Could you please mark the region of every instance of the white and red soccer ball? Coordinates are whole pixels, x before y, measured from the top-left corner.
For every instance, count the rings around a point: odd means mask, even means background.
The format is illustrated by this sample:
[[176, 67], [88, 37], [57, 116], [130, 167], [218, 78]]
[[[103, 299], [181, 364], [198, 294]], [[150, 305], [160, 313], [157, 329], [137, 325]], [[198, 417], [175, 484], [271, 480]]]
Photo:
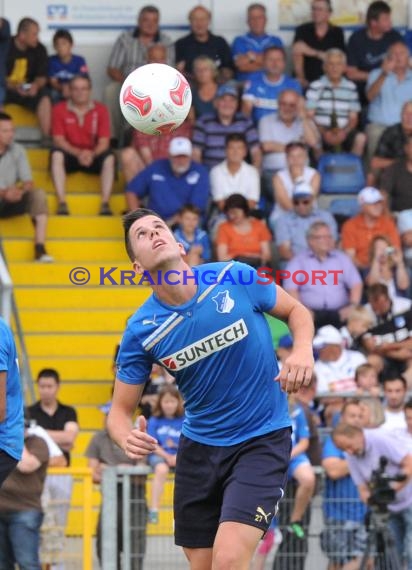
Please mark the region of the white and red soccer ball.
[[139, 131], [147, 134], [156, 135], [167, 134], [174, 131], [177, 127], [183, 123], [189, 112], [192, 100], [191, 89], [186, 79], [179, 71], [165, 64], [154, 63], [142, 66], [130, 73], [123, 83], [120, 94], [120, 105], [123, 115], [130, 125]]

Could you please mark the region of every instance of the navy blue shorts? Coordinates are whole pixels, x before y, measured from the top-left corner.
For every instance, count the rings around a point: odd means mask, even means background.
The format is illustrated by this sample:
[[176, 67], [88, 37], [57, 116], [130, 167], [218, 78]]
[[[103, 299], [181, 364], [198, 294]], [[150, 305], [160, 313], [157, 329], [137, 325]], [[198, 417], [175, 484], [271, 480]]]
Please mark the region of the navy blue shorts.
[[259, 528], [265, 534], [278, 508], [278, 502], [283, 496], [287, 480], [287, 474], [291, 448], [291, 428], [284, 428], [262, 436], [256, 437], [236, 445], [226, 447], [205, 445], [193, 441], [182, 435], [180, 439], [176, 468], [174, 496], [175, 541], [177, 545], [189, 548], [212, 548], [220, 522], [227, 521], [238, 522]]

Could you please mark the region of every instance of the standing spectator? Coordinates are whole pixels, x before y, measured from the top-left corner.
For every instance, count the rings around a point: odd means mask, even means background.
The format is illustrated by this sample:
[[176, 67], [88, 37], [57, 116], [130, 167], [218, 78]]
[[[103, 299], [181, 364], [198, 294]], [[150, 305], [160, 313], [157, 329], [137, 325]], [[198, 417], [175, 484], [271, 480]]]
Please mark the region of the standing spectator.
[[378, 142], [386, 127], [395, 125], [400, 121], [403, 107], [410, 99], [412, 91], [412, 71], [409, 67], [409, 51], [406, 45], [401, 41], [397, 41], [390, 46], [380, 68], [374, 69], [369, 73], [366, 88], [366, 96], [369, 102], [367, 115], [368, 123], [366, 130], [368, 145], [368, 156], [371, 160]]
[[366, 187], [361, 190], [358, 195], [358, 199], [360, 206], [360, 213], [343, 224], [341, 236], [342, 240], [342, 248], [352, 259], [357, 267], [364, 273], [368, 270], [370, 266], [369, 251], [372, 240], [377, 236], [384, 236], [389, 239], [391, 243], [396, 249], [400, 249], [400, 238], [395, 224], [392, 218], [384, 213], [384, 207], [383, 196], [376, 188], [370, 187]]
[[58, 29], [53, 36], [53, 44], [56, 54], [49, 56], [48, 61], [48, 78], [51, 89], [52, 101], [56, 103], [69, 97], [69, 81], [75, 76], [80, 75], [89, 76], [89, 71], [84, 56], [72, 54], [73, 42], [73, 38], [70, 32], [65, 29]]
[[321, 133], [324, 150], [328, 152], [351, 152], [362, 157], [366, 141], [365, 134], [357, 130], [359, 113], [361, 109], [355, 84], [344, 76], [346, 65], [346, 56], [344, 52], [333, 47], [325, 53], [324, 68], [325, 74], [318, 80], [311, 83], [306, 93], [307, 107]]
[[[43, 369], [38, 373], [37, 381], [39, 400], [27, 409], [30, 419], [35, 420], [39, 426], [43, 427], [54, 441], [61, 449], [67, 461], [67, 465], [70, 466], [70, 451], [73, 447], [79, 430], [76, 411], [71, 407], [60, 403], [57, 398], [60, 385], [60, 378], [58, 372], [53, 369]], [[48, 511], [49, 519], [53, 519], [56, 533], [55, 552], [56, 558], [60, 559], [64, 544], [65, 531], [72, 492], [72, 477], [68, 475], [48, 475], [46, 480], [43, 497], [44, 509]], [[53, 564], [55, 570], [62, 570], [62, 564]]]
[[260, 169], [261, 159], [261, 152], [257, 133], [252, 121], [241, 113], [237, 113], [238, 103], [238, 92], [236, 86], [231, 83], [219, 86], [216, 96], [214, 114], [203, 116], [196, 121], [193, 136], [193, 158], [211, 168], [224, 160], [226, 151], [225, 146], [226, 137], [233, 133], [243, 133], [246, 139], [252, 164]]
[[283, 47], [269, 47], [264, 50], [263, 57], [263, 70], [255, 74], [246, 84], [242, 97], [242, 112], [249, 117], [251, 116], [256, 126], [261, 118], [269, 114], [278, 111], [278, 98], [281, 92], [287, 89], [294, 90], [300, 95], [302, 91], [300, 84], [294, 79], [285, 74], [286, 64], [286, 56]]
[[307, 88], [310, 83], [320, 78], [323, 73], [323, 64], [326, 53], [329, 49], [336, 48], [344, 52], [345, 48], [343, 29], [330, 23], [332, 8], [330, 0], [312, 0], [311, 9], [312, 21], [296, 27], [292, 50], [294, 71], [297, 78], [303, 88]]
[[107, 75], [111, 81], [106, 87], [104, 93], [104, 101], [110, 112], [112, 135], [117, 142], [122, 141], [125, 122], [119, 104], [119, 97], [122, 84], [126, 77], [137, 68], [148, 63], [148, 49], [152, 44], [161, 43], [167, 46], [167, 64], [174, 65], [174, 50], [171, 39], [159, 29], [160, 12], [156, 6], [146, 5], [141, 8], [138, 15], [136, 28], [121, 33], [114, 44], [110, 56], [107, 69]]
[[115, 172], [115, 157], [110, 148], [110, 122], [107, 108], [101, 103], [91, 100], [91, 81], [89, 77], [76, 76], [69, 81], [69, 100], [58, 103], [53, 109], [53, 148], [51, 152], [51, 173], [59, 204], [57, 210], [57, 215], [68, 215], [69, 211], [66, 201], [66, 174], [81, 171], [92, 174], [100, 174], [102, 202], [99, 215], [113, 215], [108, 202], [112, 191]]
[[[104, 429], [95, 433], [90, 442], [85, 453], [88, 460], [88, 465], [92, 470], [92, 476], [94, 484], [101, 484], [103, 476], [104, 469], [110, 466], [128, 465], [133, 466], [140, 463], [130, 459], [119, 446], [112, 441], [107, 430], [107, 415], [111, 407], [110, 403], [100, 407], [101, 411], [105, 414], [105, 420]], [[146, 530], [147, 508], [145, 495], [146, 487], [146, 476], [141, 475], [131, 477], [130, 499], [131, 553], [130, 570], [143, 570], [143, 566], [146, 549]], [[123, 483], [119, 482], [117, 486], [117, 511], [116, 515], [117, 525], [117, 562], [116, 569], [121, 570], [121, 555], [123, 551]], [[99, 564], [102, 565], [102, 505], [100, 508], [96, 532], [96, 548]]]
[[179, 210], [185, 205], [189, 204], [199, 207], [204, 218], [209, 196], [209, 177], [206, 167], [192, 160], [192, 145], [189, 139], [182, 137], [178, 137], [171, 140], [169, 147], [169, 158], [155, 161], [141, 172], [126, 185], [126, 200], [129, 211], [141, 207], [141, 200], [147, 196], [149, 208], [155, 211], [167, 220], [168, 224], [172, 225], [178, 221]]
[[180, 211], [178, 219], [179, 221], [174, 233], [175, 238], [178, 243], [182, 243], [186, 252], [186, 262], [191, 266], [198, 265], [202, 263], [210, 261], [211, 257], [211, 249], [209, 237], [205, 231], [200, 228], [201, 217], [201, 213], [200, 209], [187, 203]]
[[16, 466], [21, 458], [22, 453], [24, 436], [23, 431], [23, 401], [21, 389], [16, 348], [11, 330], [3, 319], [0, 317], [0, 489], [4, 481]]
[[[293, 277], [284, 279], [283, 286], [290, 294], [299, 300], [314, 313], [315, 328], [330, 324], [339, 327], [345, 322], [351, 308], [360, 304], [362, 293], [362, 281], [358, 271], [349, 257], [341, 251], [335, 248], [335, 243], [329, 226], [324, 222], [319, 221], [312, 224], [308, 229], [307, 236], [308, 249], [293, 257], [286, 267], [286, 271]], [[303, 279], [297, 275], [301, 270], [303, 274]]]
[[[187, 118], [177, 129], [169, 133], [164, 133], [160, 136], [149, 135], [133, 129], [132, 137], [130, 145], [120, 150], [120, 159], [122, 171], [126, 182], [130, 182], [137, 174], [156, 160], [163, 159], [168, 157], [168, 149], [172, 138], [181, 136], [191, 139], [192, 131], [191, 119]], [[167, 63], [167, 49], [165, 45], [159, 43], [155, 43], [148, 47], [147, 52], [148, 63]]]
[[384, 412], [385, 420], [382, 426], [385, 430], [405, 429], [407, 426], [404, 411], [404, 406], [406, 401], [407, 391], [407, 383], [404, 377], [400, 376], [393, 376], [391, 377], [385, 377], [383, 381], [384, 407]]
[[43, 517], [41, 499], [48, 463], [49, 455], [47, 445], [40, 437], [25, 435], [22, 458], [18, 463], [16, 468], [9, 476], [0, 490], [0, 567], [5, 570], [12, 570], [16, 563], [21, 570], [41, 570], [39, 555], [40, 537], [40, 530]]
[[248, 151], [246, 139], [243, 134], [234, 133], [226, 136], [226, 159], [221, 163], [213, 167], [210, 172], [211, 196], [219, 211], [222, 212], [224, 208], [226, 198], [233, 194], [240, 194], [247, 199], [249, 208], [253, 210], [257, 207], [260, 197], [260, 184], [259, 171], [253, 166], [244, 162]]
[[8, 20], [4, 18], [0, 18], [0, 110], [2, 110], [4, 103], [6, 95], [6, 64], [10, 41], [11, 34], [10, 33], [10, 24]]
[[12, 39], [8, 52], [7, 63], [7, 80], [6, 103], [14, 103], [28, 108], [36, 113], [43, 136], [47, 138], [50, 134], [51, 120], [51, 101], [47, 93], [47, 69], [48, 61], [46, 48], [39, 41], [39, 24], [31, 18], [24, 18], [18, 23], [17, 33]]
[[247, 21], [249, 28], [249, 32], [244, 35], [236, 37], [232, 45], [232, 53], [236, 70], [236, 79], [240, 82], [244, 82], [252, 78], [255, 73], [262, 70], [263, 66], [263, 53], [265, 49], [272, 46], [279, 47], [283, 47], [282, 41], [279, 37], [272, 35], [266, 33], [267, 16], [266, 11], [266, 5], [259, 3], [251, 3], [247, 9]]
[[41, 189], [34, 188], [32, 173], [25, 148], [21, 144], [14, 142], [14, 127], [11, 116], [0, 111], [0, 219], [22, 215], [28, 213], [31, 217], [34, 227], [34, 256], [36, 261], [46, 263], [54, 260], [47, 252], [45, 246], [48, 211], [46, 193]]
[[215, 62], [222, 82], [229, 80], [233, 77], [233, 62], [230, 48], [226, 40], [221, 36], [214, 35], [209, 29], [211, 18], [211, 13], [205, 6], [197, 5], [191, 9], [188, 16], [191, 32], [187, 35], [177, 40], [175, 44], [175, 49], [176, 67], [190, 79], [193, 75], [193, 63], [196, 58], [201, 55], [206, 55]]
[[347, 72], [348, 78], [355, 82], [357, 86], [362, 107], [368, 103], [365, 94], [365, 87], [368, 80], [369, 74], [372, 70], [380, 67], [390, 46], [397, 41], [402, 41], [402, 37], [397, 31], [392, 28], [391, 13], [391, 9], [387, 2], [383, 0], [375, 0], [369, 4], [366, 14], [366, 26], [352, 33], [349, 39], [346, 52], [348, 56], [348, 65]]
[[216, 64], [212, 59], [205, 55], [196, 57], [193, 63], [193, 78], [191, 87], [192, 95], [192, 106], [190, 116], [193, 121], [204, 115], [213, 113], [214, 109], [213, 103], [218, 89], [217, 76], [218, 74]]

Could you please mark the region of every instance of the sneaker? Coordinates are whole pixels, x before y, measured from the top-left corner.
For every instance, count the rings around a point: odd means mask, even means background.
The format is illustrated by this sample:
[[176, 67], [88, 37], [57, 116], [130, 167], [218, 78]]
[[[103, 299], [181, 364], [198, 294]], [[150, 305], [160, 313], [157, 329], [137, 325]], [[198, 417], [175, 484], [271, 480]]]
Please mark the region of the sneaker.
[[151, 524], [157, 524], [159, 520], [159, 516], [158, 511], [154, 510], [149, 510], [148, 515], [148, 522]]
[[298, 522], [293, 522], [295, 523], [291, 523], [287, 528], [287, 531], [292, 534], [296, 537], [300, 539], [304, 539], [306, 535], [305, 536], [305, 531], [302, 525]]
[[50, 263], [54, 262], [54, 258], [45, 252], [43, 253], [42, 253], [37, 256], [36, 257], [35, 261], [39, 263]]
[[112, 216], [113, 214], [113, 213], [108, 203], [102, 203], [101, 208], [99, 212], [99, 215], [104, 216]]
[[66, 202], [60, 202], [57, 209], [57, 215], [69, 215], [69, 212], [68, 207]]

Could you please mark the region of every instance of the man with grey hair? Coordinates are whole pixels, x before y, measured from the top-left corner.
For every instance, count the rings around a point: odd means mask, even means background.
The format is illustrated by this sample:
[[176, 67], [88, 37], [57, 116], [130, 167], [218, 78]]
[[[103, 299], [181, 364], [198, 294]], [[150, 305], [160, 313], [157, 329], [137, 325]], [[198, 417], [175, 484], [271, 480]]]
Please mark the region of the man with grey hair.
[[307, 107], [321, 133], [324, 151], [332, 152], [351, 152], [362, 157], [366, 141], [365, 134], [357, 131], [359, 115], [361, 108], [355, 84], [344, 76], [346, 68], [346, 54], [341, 50], [334, 48], [327, 50], [325, 55], [324, 68], [324, 75], [318, 80], [311, 83], [306, 93]]

